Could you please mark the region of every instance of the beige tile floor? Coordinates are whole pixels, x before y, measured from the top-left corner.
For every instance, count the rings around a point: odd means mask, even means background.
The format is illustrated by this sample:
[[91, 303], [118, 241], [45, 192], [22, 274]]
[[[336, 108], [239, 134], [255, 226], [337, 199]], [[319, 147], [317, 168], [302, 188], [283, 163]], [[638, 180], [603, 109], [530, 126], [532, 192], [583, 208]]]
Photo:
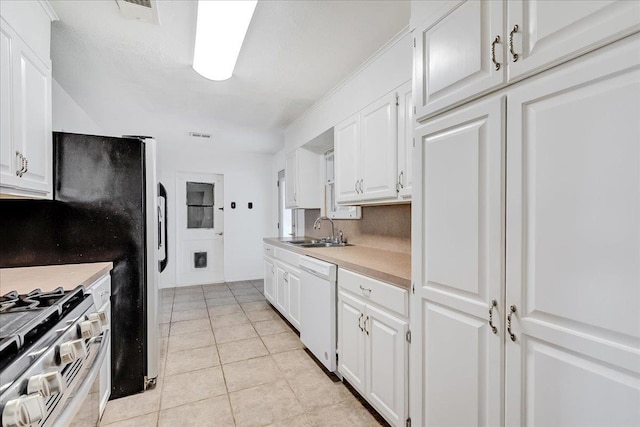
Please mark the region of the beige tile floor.
[[381, 425], [341, 382], [333, 382], [306, 353], [298, 337], [265, 300], [261, 280], [161, 290], [161, 360], [160, 373], [156, 389], [108, 402], [100, 425], [105, 427], [126, 426], [240, 426], [376, 426]]

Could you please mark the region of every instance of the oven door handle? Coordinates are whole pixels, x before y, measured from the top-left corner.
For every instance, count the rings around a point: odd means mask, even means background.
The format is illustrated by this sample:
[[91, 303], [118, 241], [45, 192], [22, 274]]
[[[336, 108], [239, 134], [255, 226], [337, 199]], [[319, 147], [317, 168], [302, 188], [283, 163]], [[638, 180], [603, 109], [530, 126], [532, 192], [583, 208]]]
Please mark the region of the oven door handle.
[[102, 337], [96, 337], [93, 342], [100, 342], [98, 353], [87, 373], [83, 381], [74, 392], [72, 399], [68, 401], [64, 409], [56, 420], [56, 425], [70, 425], [85, 399], [89, 393], [94, 382], [99, 372], [106, 355], [110, 338], [109, 329], [105, 329]]

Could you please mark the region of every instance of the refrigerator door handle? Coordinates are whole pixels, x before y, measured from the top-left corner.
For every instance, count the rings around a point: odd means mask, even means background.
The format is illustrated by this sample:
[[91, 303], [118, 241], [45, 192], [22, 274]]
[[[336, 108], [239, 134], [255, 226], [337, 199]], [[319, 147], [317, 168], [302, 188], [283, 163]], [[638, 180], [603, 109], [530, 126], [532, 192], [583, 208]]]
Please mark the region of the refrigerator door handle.
[[157, 213], [158, 217], [158, 261], [163, 262], [166, 258], [167, 254], [166, 253], [166, 219], [165, 215], [166, 209], [166, 201], [163, 196], [159, 196], [158, 199]]

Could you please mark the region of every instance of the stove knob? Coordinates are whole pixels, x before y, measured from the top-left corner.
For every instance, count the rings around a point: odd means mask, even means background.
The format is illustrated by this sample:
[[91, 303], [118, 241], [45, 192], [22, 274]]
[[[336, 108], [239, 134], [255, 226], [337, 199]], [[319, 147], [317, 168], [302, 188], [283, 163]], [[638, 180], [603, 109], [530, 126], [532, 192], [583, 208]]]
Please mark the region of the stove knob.
[[29, 395], [23, 395], [6, 403], [2, 415], [2, 427], [24, 427], [39, 423], [44, 417], [46, 411], [43, 397], [39, 394], [33, 394]]
[[90, 320], [98, 320], [102, 326], [107, 325], [108, 321], [107, 316], [105, 312], [97, 312], [89, 315], [88, 318]]
[[61, 344], [59, 351], [59, 355], [62, 363], [67, 364], [71, 363], [81, 358], [85, 358], [87, 354], [84, 341], [82, 338], [77, 340], [69, 341]]
[[54, 394], [63, 392], [65, 387], [61, 374], [57, 371], [33, 376], [28, 380], [27, 391], [28, 394], [38, 393], [44, 397], [48, 397]]
[[88, 339], [99, 335], [102, 331], [101, 322], [97, 319], [93, 320], [87, 320], [80, 323], [80, 334], [83, 339]]

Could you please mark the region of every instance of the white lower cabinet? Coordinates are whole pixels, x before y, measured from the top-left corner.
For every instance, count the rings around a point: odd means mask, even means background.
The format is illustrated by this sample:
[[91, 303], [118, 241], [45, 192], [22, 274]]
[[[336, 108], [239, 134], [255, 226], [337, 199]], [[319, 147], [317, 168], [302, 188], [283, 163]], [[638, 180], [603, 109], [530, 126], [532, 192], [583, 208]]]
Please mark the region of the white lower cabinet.
[[287, 275], [289, 298], [289, 303], [288, 318], [291, 323], [300, 331], [300, 284], [299, 271], [291, 269], [290, 268]]
[[416, 129], [416, 156], [420, 172], [415, 181], [413, 212], [421, 230], [412, 238], [415, 291], [412, 302], [411, 417], [414, 425], [563, 426], [640, 425], [640, 227], [640, 126], [640, 35], [636, 35], [489, 97], [445, 113]]
[[353, 297], [341, 290], [338, 295], [338, 349], [339, 353], [338, 364], [338, 370], [342, 375], [354, 388], [362, 393], [365, 393], [364, 375], [365, 371], [364, 360], [364, 355], [365, 337], [362, 322], [364, 315], [365, 303]]
[[[385, 295], [388, 287], [396, 287], [340, 269], [339, 273], [338, 312], [338, 372], [393, 426], [404, 426], [408, 417], [408, 320], [405, 313], [401, 317], [394, 313], [393, 308], [377, 303], [376, 295]], [[355, 280], [357, 289], [361, 290], [360, 295], [352, 293]], [[406, 300], [408, 295], [407, 291], [397, 288]], [[344, 287], [341, 281], [346, 282]]]
[[275, 304], [275, 269], [274, 260], [270, 258], [264, 257], [264, 294], [266, 299], [273, 304]]
[[275, 248], [269, 245], [265, 245], [264, 270], [264, 293], [265, 297], [295, 328], [299, 330], [301, 325], [300, 322], [301, 317], [300, 304], [300, 272], [298, 268], [298, 261], [299, 255], [291, 251], [284, 250], [280, 248]]
[[276, 272], [276, 296], [275, 300], [276, 304], [276, 308], [283, 314], [286, 315], [288, 311], [289, 305], [288, 303], [289, 299], [289, 285], [287, 277], [288, 273], [285, 266], [278, 262], [277, 261], [275, 266]]

